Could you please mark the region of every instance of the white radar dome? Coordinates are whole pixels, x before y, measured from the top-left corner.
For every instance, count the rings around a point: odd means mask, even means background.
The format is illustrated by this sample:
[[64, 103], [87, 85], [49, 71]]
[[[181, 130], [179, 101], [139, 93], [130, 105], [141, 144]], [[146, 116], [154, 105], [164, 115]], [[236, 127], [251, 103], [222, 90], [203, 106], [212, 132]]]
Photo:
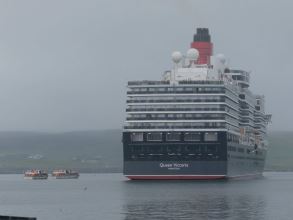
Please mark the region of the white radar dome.
[[196, 61], [198, 59], [199, 55], [199, 51], [198, 50], [194, 48], [190, 48], [187, 52], [187, 53], [186, 57], [190, 60], [195, 60]]
[[217, 57], [221, 63], [225, 64], [226, 60], [225, 56], [223, 55], [225, 54], [217, 54]]
[[174, 63], [179, 63], [181, 61], [182, 57], [182, 56], [181, 52], [177, 51], [176, 51], [172, 53], [172, 59]]

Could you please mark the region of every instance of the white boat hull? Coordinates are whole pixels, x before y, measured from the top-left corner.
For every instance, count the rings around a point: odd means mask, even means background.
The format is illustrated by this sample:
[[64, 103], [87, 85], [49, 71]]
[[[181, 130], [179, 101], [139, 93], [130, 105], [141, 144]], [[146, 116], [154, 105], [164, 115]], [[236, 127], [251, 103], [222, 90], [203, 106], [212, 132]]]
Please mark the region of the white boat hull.
[[79, 177], [79, 175], [60, 175], [58, 176], [54, 176], [54, 178], [59, 179], [78, 179]]
[[35, 180], [41, 180], [48, 179], [48, 176], [25, 176], [24, 179]]

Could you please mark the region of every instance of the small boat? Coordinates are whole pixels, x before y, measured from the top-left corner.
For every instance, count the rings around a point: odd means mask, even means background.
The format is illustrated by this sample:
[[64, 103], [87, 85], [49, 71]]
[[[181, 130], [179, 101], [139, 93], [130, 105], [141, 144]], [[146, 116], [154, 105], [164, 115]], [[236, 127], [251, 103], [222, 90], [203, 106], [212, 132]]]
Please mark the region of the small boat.
[[66, 170], [54, 170], [52, 173], [52, 177], [55, 177], [57, 179], [75, 179], [79, 178], [79, 173], [75, 171], [64, 169]]
[[40, 170], [32, 169], [34, 170], [27, 170], [24, 174], [24, 178], [27, 179], [31, 179], [35, 180], [42, 179], [48, 179], [48, 173], [44, 171]]

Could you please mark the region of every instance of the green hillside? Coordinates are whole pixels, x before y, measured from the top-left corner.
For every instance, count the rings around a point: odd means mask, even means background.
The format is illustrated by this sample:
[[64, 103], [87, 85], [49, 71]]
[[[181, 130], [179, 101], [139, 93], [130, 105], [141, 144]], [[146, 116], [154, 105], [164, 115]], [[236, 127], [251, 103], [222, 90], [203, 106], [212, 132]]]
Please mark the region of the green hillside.
[[[77, 132], [55, 133], [18, 132], [0, 132], [0, 173], [20, 173], [27, 169], [36, 168], [44, 169], [50, 171], [57, 168], [67, 168], [79, 170], [81, 172], [122, 172], [122, 144], [121, 139], [122, 137], [121, 130], [105, 130], [103, 131], [87, 131]], [[266, 170], [285, 171], [293, 171], [293, 132], [273, 132], [269, 134], [270, 147], [267, 158], [266, 166]]]
[[12, 132], [0, 132], [0, 173], [20, 173], [27, 169], [38, 168], [48, 170], [64, 168], [76, 169], [82, 172], [121, 172], [122, 162], [121, 130], [106, 130], [104, 131], [87, 131], [77, 132], [55, 133]]
[[269, 149], [267, 157], [266, 166], [266, 170], [288, 171], [293, 171], [293, 132], [272, 132], [270, 133], [269, 134]]

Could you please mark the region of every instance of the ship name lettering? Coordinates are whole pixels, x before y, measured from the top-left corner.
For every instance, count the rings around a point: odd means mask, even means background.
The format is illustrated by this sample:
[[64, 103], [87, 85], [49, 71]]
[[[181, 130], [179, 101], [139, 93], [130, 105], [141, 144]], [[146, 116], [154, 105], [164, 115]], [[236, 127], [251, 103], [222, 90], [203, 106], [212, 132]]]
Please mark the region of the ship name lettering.
[[167, 167], [168, 168], [172, 167], [172, 164], [168, 164], [160, 163], [160, 167], [162, 168]]
[[181, 168], [188, 168], [189, 166], [189, 164], [185, 163], [182, 164], [174, 163], [174, 167]]
[[174, 164], [168, 163], [161, 163], [158, 165], [162, 168], [188, 168], [189, 166], [189, 164], [185, 163], [172, 163]]

